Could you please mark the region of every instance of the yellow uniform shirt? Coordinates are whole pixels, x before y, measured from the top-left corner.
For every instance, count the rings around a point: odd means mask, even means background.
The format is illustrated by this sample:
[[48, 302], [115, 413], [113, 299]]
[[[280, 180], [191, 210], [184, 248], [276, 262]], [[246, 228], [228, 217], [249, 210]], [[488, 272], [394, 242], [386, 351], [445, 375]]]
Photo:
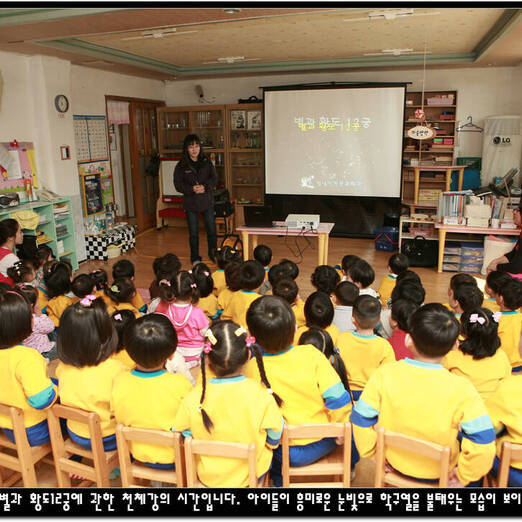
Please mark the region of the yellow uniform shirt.
[[337, 346], [340, 352], [341, 357], [346, 367], [349, 384], [352, 390], [363, 390], [370, 377], [377, 368], [385, 363], [395, 362], [395, 357], [393, 349], [390, 343], [386, 340], [376, 335], [371, 335], [367, 336], [361, 335], [356, 332], [344, 332], [339, 335]]
[[490, 297], [487, 297], [487, 294], [485, 294], [484, 299], [482, 306], [483, 308], [487, 308], [488, 309], [494, 313], [500, 311], [500, 307], [496, 301], [497, 300]]
[[[374, 458], [377, 436], [374, 426], [383, 427], [388, 430], [451, 448], [450, 470], [457, 466], [457, 478], [464, 484], [477, 480], [486, 474], [492, 466], [495, 450], [495, 433], [484, 403], [469, 380], [449, 372], [439, 364], [426, 363], [406, 358], [400, 361], [382, 366], [375, 370], [352, 411], [351, 420], [356, 445], [361, 457]], [[418, 478], [435, 479], [439, 477], [439, 463], [403, 449], [389, 448], [385, 456], [390, 465], [402, 473]], [[463, 436], [460, 445], [457, 437], [459, 430]]]
[[472, 383], [484, 401], [494, 392], [502, 380], [511, 375], [511, 367], [506, 354], [502, 350], [498, 349], [494, 355], [477, 360], [472, 355], [464, 353], [460, 350], [453, 350], [448, 353], [442, 361], [442, 365], [452, 373], [468, 378]]
[[501, 312], [502, 315], [499, 322], [498, 332], [501, 342], [500, 348], [506, 352], [512, 367], [517, 367], [522, 365], [522, 357], [519, 351], [519, 344], [521, 335], [522, 325], [521, 321], [522, 317], [519, 311], [507, 311], [505, 312]]
[[[35, 349], [21, 345], [17, 345], [9, 348], [0, 350], [0, 403], [22, 409], [24, 413], [24, 425], [30, 428], [46, 419], [47, 415], [43, 410], [51, 406], [57, 398], [57, 392], [56, 388], [46, 374], [46, 363], [42, 355]], [[0, 427], [12, 429], [13, 428], [10, 416], [0, 415]]]
[[38, 288], [37, 287], [38, 299], [38, 304], [40, 308], [40, 309], [43, 313], [47, 313], [47, 312], [46, 308], [48, 304], [48, 300], [47, 296], [42, 289]]
[[120, 362], [127, 368], [131, 370], [135, 368], [136, 364], [132, 358], [131, 358], [126, 350], [127, 349], [123, 349], [118, 352], [114, 353], [110, 356], [111, 358]]
[[304, 313], [304, 301], [300, 299], [298, 299], [291, 307], [294, 312], [297, 327], [299, 328], [306, 325], [306, 319]]
[[131, 303], [125, 303], [127, 302], [119, 303], [115, 303], [115, 302], [111, 300], [111, 304], [107, 307], [107, 311], [110, 317], [114, 312], [124, 310], [129, 310], [133, 312], [136, 318], [140, 318], [141, 314], [137, 308]]
[[101, 297], [105, 303], [107, 307], [108, 307], [114, 304], [114, 303], [110, 297], [106, 294], [104, 290], [99, 290], [95, 292], [96, 297]]
[[230, 313], [232, 321], [247, 328], [246, 319], [246, 314], [248, 309], [252, 302], [261, 296], [257, 293], [253, 291], [240, 290], [240, 291], [234, 293], [230, 300], [228, 307], [228, 312]]
[[[340, 332], [336, 325], [331, 324], [327, 327], [323, 329], [328, 332], [332, 339], [334, 346], [336, 346], [339, 338]], [[299, 344], [299, 339], [303, 333], [309, 330], [308, 326], [305, 325], [298, 328], [294, 337], [294, 343], [295, 345]]]
[[223, 289], [227, 288], [225, 277], [225, 273], [224, 270], [220, 269], [218, 269], [218, 270], [212, 273], [212, 277], [214, 285], [213, 293], [217, 298]]
[[[501, 382], [495, 392], [487, 401], [486, 405], [496, 433], [501, 435], [496, 441], [496, 453], [500, 459], [501, 448], [504, 441], [522, 445], [522, 405], [520, 399], [522, 395], [522, 375], [512, 375]], [[511, 466], [518, 469], [522, 469], [522, 461], [512, 461]]]
[[384, 277], [378, 290], [378, 291], [382, 305], [386, 305], [388, 301], [391, 297], [391, 294], [395, 286], [397, 277], [395, 274], [389, 274], [385, 277]]
[[229, 305], [233, 295], [238, 292], [231, 291], [228, 287], [221, 291], [218, 297], [218, 309], [223, 311], [220, 317], [221, 320], [230, 320], [232, 317], [230, 307]]
[[[271, 387], [283, 401], [282, 409], [286, 424], [328, 423], [333, 422], [346, 422], [348, 418], [351, 408], [350, 396], [343, 386], [337, 374], [326, 357], [312, 345], [298, 345], [289, 347], [286, 351], [275, 354], [263, 352], [263, 361], [266, 374]], [[252, 358], [246, 365], [245, 375], [260, 381], [256, 359]], [[294, 445], [304, 445], [313, 442], [319, 439], [304, 439], [292, 441]]]
[[[282, 414], [273, 397], [264, 386], [253, 380], [242, 376], [226, 378], [212, 378], [207, 383], [203, 407], [214, 425], [209, 434], [203, 424], [202, 415], [198, 410], [201, 394], [201, 388], [197, 387], [190, 392], [180, 406], [174, 424], [175, 430], [198, 440], [214, 440], [247, 444], [254, 443], [256, 447], [256, 471], [258, 479], [269, 470], [272, 459], [272, 448], [277, 447], [282, 433], [283, 421]], [[197, 472], [199, 480], [208, 487], [245, 487], [248, 483], [248, 465], [246, 460], [223, 457], [201, 456], [197, 462]]]
[[143, 300], [142, 296], [141, 295], [137, 290], [132, 300], [132, 304], [138, 311], [142, 313], [146, 313], [147, 309], [147, 307]]
[[47, 315], [51, 318], [56, 327], [60, 326], [59, 325], [61, 316], [67, 307], [74, 303], [77, 299], [70, 298], [64, 295], [60, 295], [49, 300], [47, 304], [46, 311]]
[[[185, 375], [168, 373], [164, 370], [146, 372], [135, 369], [134, 370], [118, 375], [114, 382], [111, 405], [117, 423], [121, 423], [130, 427], [170, 431], [174, 423], [175, 417], [182, 400], [193, 387]], [[140, 462], [172, 464], [175, 460], [173, 447], [136, 442], [130, 441], [131, 454]]]
[[[58, 387], [61, 403], [65, 405], [97, 413], [100, 417], [102, 434], [103, 438], [115, 434], [116, 423], [110, 403], [114, 379], [121, 373], [128, 371], [122, 363], [109, 357], [96, 366], [87, 366], [80, 368], [60, 362], [57, 367], [56, 374], [59, 382]], [[89, 438], [88, 425], [68, 420], [68, 428], [74, 433], [85, 438]]]
[[218, 300], [216, 296], [212, 293], [206, 297], [203, 297], [198, 300], [197, 306], [201, 308], [204, 312], [210, 319], [214, 319], [218, 317]]

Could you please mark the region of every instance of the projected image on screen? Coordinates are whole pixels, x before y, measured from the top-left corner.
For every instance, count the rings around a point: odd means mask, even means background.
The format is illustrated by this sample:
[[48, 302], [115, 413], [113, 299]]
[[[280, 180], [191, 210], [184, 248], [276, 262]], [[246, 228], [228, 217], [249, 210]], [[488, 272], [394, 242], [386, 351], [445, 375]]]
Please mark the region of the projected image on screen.
[[267, 194], [330, 195], [400, 197], [400, 190], [404, 100], [405, 88], [399, 87], [344, 88], [305, 90], [266, 90], [265, 95], [265, 153], [266, 177], [265, 184]]

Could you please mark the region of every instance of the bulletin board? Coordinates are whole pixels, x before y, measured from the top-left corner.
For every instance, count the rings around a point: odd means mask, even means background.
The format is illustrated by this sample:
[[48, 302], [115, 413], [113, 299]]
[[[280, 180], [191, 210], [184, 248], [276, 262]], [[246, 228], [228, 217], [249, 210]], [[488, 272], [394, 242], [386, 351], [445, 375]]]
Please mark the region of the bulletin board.
[[83, 205], [84, 216], [90, 216], [104, 212], [103, 192], [102, 185], [102, 176], [100, 172], [84, 174], [80, 177]]
[[24, 190], [24, 180], [30, 179], [34, 188], [38, 188], [38, 184], [36, 166], [34, 146], [32, 142], [20, 142], [14, 140], [11, 142], [0, 142], [0, 193], [16, 192]]
[[73, 115], [74, 128], [77, 157], [78, 164], [96, 161], [107, 161], [109, 157], [107, 138], [106, 120], [105, 116], [89, 115]]

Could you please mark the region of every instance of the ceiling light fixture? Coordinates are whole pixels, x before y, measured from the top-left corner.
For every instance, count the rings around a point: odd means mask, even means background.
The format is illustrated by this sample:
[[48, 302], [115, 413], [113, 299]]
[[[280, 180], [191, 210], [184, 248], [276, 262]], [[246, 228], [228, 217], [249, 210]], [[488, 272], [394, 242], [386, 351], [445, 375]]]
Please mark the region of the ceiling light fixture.
[[260, 60], [260, 58], [246, 58], [243, 56], [230, 56], [228, 57], [221, 57], [214, 61], [202, 62], [205, 64], [211, 64], [216, 63], [225, 64], [232, 64], [238, 62], [242, 62]]
[[413, 16], [419, 16], [440, 15], [441, 13], [437, 11], [429, 11], [417, 13], [414, 12], [414, 9], [397, 9], [395, 10], [380, 10], [370, 11], [365, 17], [351, 18], [347, 19], [343, 19], [344, 22], [367, 21], [384, 20], [388, 21], [393, 20], [397, 18], [401, 18]]
[[[384, 49], [379, 52], [375, 53], [365, 53], [364, 56], [373, 56], [388, 55], [399, 56], [403, 54], [421, 54], [424, 52], [422, 51], [416, 51], [413, 49]], [[431, 52], [427, 52], [428, 54]]]
[[235, 14], [241, 12], [241, 8], [226, 8], [222, 10], [228, 14]]
[[169, 36], [183, 35], [198, 32], [197, 30], [183, 31], [178, 32], [174, 26], [170, 28], [155, 30], [143, 31], [140, 36], [137, 36], [121, 38], [122, 41], [127, 41], [143, 39], [154, 38], [163, 38]]

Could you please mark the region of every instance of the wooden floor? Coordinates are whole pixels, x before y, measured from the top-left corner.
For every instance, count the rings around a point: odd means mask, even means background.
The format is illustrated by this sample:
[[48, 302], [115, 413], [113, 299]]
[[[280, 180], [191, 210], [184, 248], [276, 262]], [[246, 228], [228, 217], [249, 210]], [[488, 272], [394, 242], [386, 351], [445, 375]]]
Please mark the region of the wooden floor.
[[[86, 261], [81, 264], [78, 273], [89, 272], [98, 267], [104, 267], [111, 278], [111, 267], [119, 259], [126, 258], [134, 263], [136, 270], [135, 283], [138, 288], [148, 288], [154, 277], [152, 266], [153, 259], [168, 252], [175, 253], [180, 258], [183, 268], [190, 269], [190, 259], [188, 241], [188, 230], [183, 227], [169, 227], [161, 230], [151, 229], [138, 235], [135, 248], [121, 257], [107, 261]], [[285, 257], [293, 260], [298, 264], [300, 271], [297, 281], [301, 296], [304, 300], [314, 289], [310, 281], [310, 276], [317, 263], [317, 242], [312, 242], [311, 246], [301, 237], [296, 245], [294, 238], [288, 238], [285, 245], [285, 238], [265, 236], [258, 241], [272, 248], [274, 263]], [[328, 258], [329, 265], [339, 263], [345, 254], [355, 254], [367, 260], [373, 267], [376, 273], [376, 280], [372, 286], [377, 290], [383, 276], [387, 274], [387, 261], [391, 254], [387, 252], [375, 251], [373, 240], [361, 239], [330, 238]], [[426, 302], [446, 302], [448, 285], [451, 273], [438, 274], [435, 269], [414, 268], [421, 278], [426, 291]], [[352, 483], [354, 487], [369, 487], [373, 486], [374, 464], [368, 459], [361, 459], [356, 468], [356, 478]], [[38, 470], [39, 482], [41, 486], [56, 486], [56, 478], [52, 467], [42, 463]], [[200, 253], [212, 269], [216, 268], [205, 256], [207, 251], [205, 233], [202, 229], [200, 233]], [[302, 260], [293, 254], [299, 249], [304, 250]], [[52, 374], [55, 366], [54, 360], [49, 369]], [[115, 480], [112, 485], [119, 486], [119, 480]]]

